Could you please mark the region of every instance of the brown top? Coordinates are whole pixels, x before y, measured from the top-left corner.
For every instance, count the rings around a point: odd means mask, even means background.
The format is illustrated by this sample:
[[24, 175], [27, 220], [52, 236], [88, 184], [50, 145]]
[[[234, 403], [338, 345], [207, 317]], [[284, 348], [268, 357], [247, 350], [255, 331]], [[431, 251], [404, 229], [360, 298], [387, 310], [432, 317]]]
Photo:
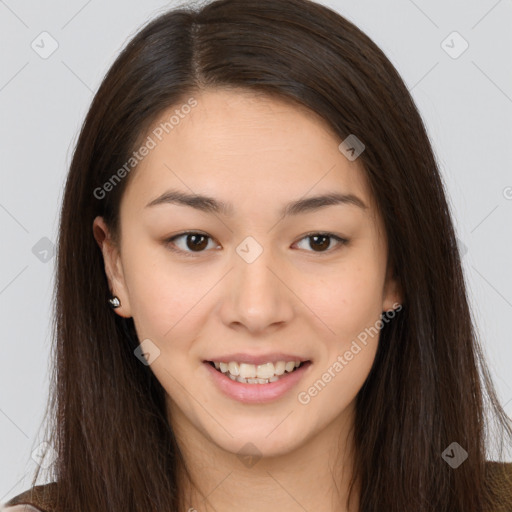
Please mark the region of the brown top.
[[[29, 512], [57, 512], [54, 506], [52, 497], [54, 496], [57, 490], [57, 484], [53, 482], [48, 484], [38, 485], [19, 494], [11, 499], [0, 507], [0, 512]], [[27, 504], [31, 507], [26, 507]]]
[[[0, 506], [0, 512], [58, 512], [54, 506], [54, 497], [57, 490], [57, 482], [47, 484], [39, 485], [27, 490], [12, 498], [7, 502]], [[486, 479], [494, 495], [498, 497], [499, 508], [488, 512], [512, 512], [512, 463], [507, 463], [492, 461], [488, 461], [486, 465]]]

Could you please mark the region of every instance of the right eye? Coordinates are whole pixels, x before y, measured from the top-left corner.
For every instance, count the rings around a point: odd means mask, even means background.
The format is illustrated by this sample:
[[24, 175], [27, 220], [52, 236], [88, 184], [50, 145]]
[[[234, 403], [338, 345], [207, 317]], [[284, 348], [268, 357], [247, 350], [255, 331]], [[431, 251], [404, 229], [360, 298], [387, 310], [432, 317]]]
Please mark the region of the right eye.
[[[172, 251], [181, 253], [187, 256], [192, 256], [196, 253], [204, 252], [204, 250], [208, 245], [206, 241], [209, 239], [214, 240], [209, 236], [201, 232], [187, 231], [174, 236], [164, 241], [165, 245]], [[180, 248], [172, 247], [179, 245], [174, 242], [182, 238], [184, 242]]]

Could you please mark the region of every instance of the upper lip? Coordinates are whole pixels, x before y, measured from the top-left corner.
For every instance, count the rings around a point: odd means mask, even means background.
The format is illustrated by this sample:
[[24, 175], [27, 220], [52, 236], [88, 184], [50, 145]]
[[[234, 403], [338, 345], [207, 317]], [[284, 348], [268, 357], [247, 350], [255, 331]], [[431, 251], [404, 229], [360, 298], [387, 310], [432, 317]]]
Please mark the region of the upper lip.
[[229, 362], [234, 361], [240, 363], [259, 365], [269, 362], [275, 363], [279, 361], [296, 361], [305, 362], [310, 360], [308, 359], [297, 355], [280, 353], [274, 353], [263, 355], [252, 355], [244, 353], [235, 353], [230, 355], [214, 356], [204, 361], [207, 362]]

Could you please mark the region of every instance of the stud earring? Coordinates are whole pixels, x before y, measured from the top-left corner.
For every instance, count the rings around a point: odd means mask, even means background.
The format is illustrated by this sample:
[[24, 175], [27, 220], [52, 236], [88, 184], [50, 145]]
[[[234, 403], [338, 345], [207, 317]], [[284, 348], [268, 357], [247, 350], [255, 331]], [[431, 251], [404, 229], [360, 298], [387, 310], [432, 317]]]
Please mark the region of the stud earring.
[[113, 296], [113, 297], [108, 299], [108, 302], [112, 309], [114, 309], [120, 307], [121, 304], [119, 299], [117, 296]]

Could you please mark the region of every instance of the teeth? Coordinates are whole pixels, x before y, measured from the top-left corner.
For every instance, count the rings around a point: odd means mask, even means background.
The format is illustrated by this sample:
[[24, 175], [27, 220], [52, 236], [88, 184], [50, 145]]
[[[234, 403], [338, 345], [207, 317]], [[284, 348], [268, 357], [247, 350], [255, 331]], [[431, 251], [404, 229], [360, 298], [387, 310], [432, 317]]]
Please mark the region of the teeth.
[[231, 362], [229, 363], [228, 364], [228, 370], [231, 375], [236, 376], [240, 375], [240, 371], [239, 366], [236, 362]]
[[285, 373], [286, 363], [283, 361], [279, 361], [275, 363], [274, 367], [275, 375], [282, 375]]
[[[258, 375], [258, 372], [256, 366], [251, 364], [242, 363], [238, 365], [239, 367], [239, 376], [246, 379], [250, 378], [254, 378], [258, 376], [260, 378], [264, 378], [264, 376], [262, 375]], [[233, 363], [236, 364], [238, 363]]]
[[270, 382], [274, 382], [280, 379], [279, 378], [278, 376], [273, 376], [268, 379], [258, 378], [253, 378], [245, 379], [239, 376], [235, 377], [235, 376], [228, 373], [228, 377], [232, 380], [234, 380], [243, 383], [247, 383], [254, 384], [256, 383], [261, 384], [265, 384]]
[[226, 374], [231, 378], [240, 382], [261, 383], [273, 382], [286, 372], [290, 373], [300, 365], [300, 360], [286, 362], [284, 361], [279, 361], [274, 364], [270, 362], [264, 364], [258, 365], [243, 363], [239, 363], [234, 361], [226, 362], [214, 362], [215, 368]]
[[288, 372], [292, 372], [295, 367], [295, 363], [293, 362], [287, 362], [285, 366], [285, 370]]

